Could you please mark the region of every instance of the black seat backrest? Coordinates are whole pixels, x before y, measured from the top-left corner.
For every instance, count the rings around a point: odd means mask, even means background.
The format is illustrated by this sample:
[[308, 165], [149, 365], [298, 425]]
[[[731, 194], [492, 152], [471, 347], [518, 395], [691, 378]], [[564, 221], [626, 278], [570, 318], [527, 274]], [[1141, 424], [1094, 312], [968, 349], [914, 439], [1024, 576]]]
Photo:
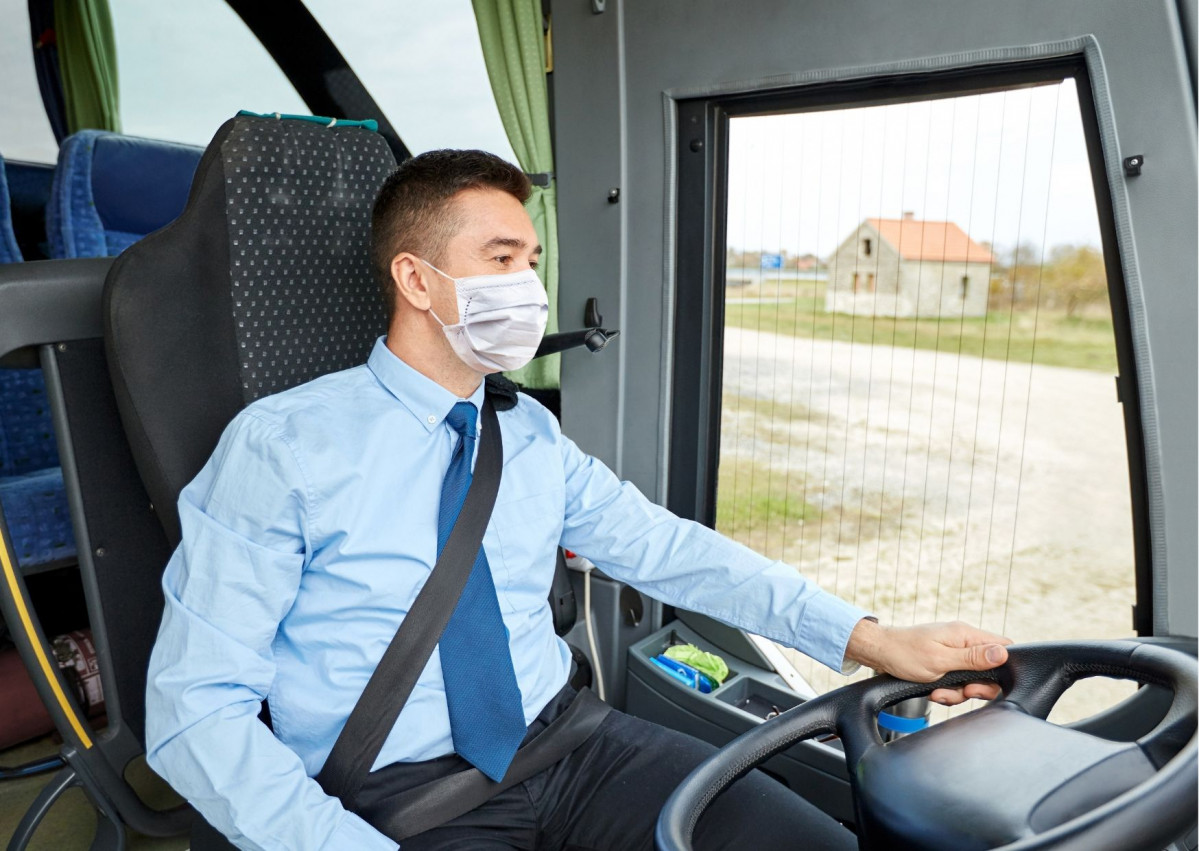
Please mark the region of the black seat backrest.
[[228, 422], [249, 402], [324, 374], [364, 363], [375, 338], [384, 331], [384, 319], [368, 258], [370, 210], [376, 192], [396, 163], [384, 139], [365, 127], [241, 114], [222, 126], [202, 156], [186, 207], [174, 223], [131, 247], [115, 262], [105, 286], [106, 351], [118, 407], [138, 469], [173, 546], [180, 539], [177, 494], [202, 468]]

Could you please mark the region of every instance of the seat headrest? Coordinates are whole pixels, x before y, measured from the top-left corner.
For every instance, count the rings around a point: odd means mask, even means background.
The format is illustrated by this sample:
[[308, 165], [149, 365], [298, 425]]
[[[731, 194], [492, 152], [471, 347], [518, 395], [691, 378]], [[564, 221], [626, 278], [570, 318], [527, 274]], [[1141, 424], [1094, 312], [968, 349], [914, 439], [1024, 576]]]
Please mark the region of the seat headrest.
[[172, 543], [180, 539], [175, 503], [180, 490], [202, 467], [227, 423], [247, 403], [327, 373], [364, 363], [375, 338], [384, 331], [384, 317], [369, 262], [370, 211], [376, 193], [396, 164], [384, 138], [366, 128], [243, 115], [226, 122], [205, 150], [184, 211], [174, 223], [129, 248], [113, 265], [105, 286], [106, 347], [118, 405], [136, 463]]
[[203, 150], [195, 146], [128, 136], [100, 130], [83, 130], [63, 140], [47, 212], [47, 230], [53, 258], [63, 258], [116, 255], [137, 240], [173, 221], [181, 212]]

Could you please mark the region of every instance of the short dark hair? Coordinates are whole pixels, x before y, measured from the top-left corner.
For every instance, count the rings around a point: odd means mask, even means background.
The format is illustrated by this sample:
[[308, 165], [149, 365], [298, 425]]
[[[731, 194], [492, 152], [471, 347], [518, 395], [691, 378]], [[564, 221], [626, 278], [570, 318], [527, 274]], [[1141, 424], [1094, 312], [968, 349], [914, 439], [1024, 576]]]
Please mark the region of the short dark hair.
[[524, 204], [531, 193], [531, 182], [522, 170], [497, 156], [483, 151], [446, 149], [427, 152], [406, 160], [386, 178], [374, 202], [371, 224], [371, 263], [377, 279], [389, 325], [393, 315], [396, 295], [391, 275], [391, 262], [398, 253], [408, 251], [440, 266], [446, 245], [456, 231], [459, 219], [452, 211], [450, 200], [461, 191], [469, 189], [493, 189], [506, 192]]

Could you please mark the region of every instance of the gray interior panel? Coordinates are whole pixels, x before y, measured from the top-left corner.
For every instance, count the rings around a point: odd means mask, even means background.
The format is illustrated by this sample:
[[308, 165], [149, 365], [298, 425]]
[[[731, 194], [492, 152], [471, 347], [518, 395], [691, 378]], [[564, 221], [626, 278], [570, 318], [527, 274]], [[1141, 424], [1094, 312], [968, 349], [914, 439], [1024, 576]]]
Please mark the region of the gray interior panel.
[[[583, 3], [554, 2], [556, 135], [560, 198], [563, 316], [569, 318], [588, 295], [599, 295], [606, 312], [621, 316], [620, 358], [564, 365], [564, 430], [652, 497], [664, 502], [669, 394], [663, 392], [663, 375], [669, 371], [673, 236], [669, 104], [673, 98], [857, 76], [865, 69], [934, 68], [952, 55], [1032, 55], [1054, 41], [1092, 45], [1091, 69], [1103, 68], [1102, 95], [1111, 133], [1104, 159], [1110, 164], [1131, 153], [1145, 154], [1145, 173], [1134, 179], [1112, 176], [1126, 277], [1140, 282], [1141, 303], [1131, 303], [1146, 434], [1156, 589], [1155, 632], [1195, 635], [1197, 539], [1196, 432], [1196, 144], [1194, 91], [1181, 16], [1194, 5], [1167, 0], [1127, 3], [1058, 2], [882, 4], [856, 0], [833, 4], [771, 0], [613, 3], [600, 15]], [[619, 214], [604, 218], [598, 209], [615, 180], [621, 187]], [[609, 78], [597, 79], [593, 71], [600, 56], [619, 70]]]

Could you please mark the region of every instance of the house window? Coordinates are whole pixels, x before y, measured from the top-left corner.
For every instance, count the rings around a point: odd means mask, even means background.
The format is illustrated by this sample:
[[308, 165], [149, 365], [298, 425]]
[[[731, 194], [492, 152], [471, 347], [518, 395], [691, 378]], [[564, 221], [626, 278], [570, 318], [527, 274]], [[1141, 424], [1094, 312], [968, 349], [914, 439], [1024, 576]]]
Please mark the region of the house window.
[[857, 294], [859, 290], [859, 273], [854, 272], [852, 276], [852, 293]]
[[874, 273], [867, 273], [867, 290], [870, 294], [875, 292], [875, 277]]
[[869, 257], [872, 253], [872, 240], [868, 238], [863, 240], [863, 255]]
[[961, 279], [961, 298], [963, 302], [967, 299], [969, 284], [969, 278], [967, 275], [963, 275]]

